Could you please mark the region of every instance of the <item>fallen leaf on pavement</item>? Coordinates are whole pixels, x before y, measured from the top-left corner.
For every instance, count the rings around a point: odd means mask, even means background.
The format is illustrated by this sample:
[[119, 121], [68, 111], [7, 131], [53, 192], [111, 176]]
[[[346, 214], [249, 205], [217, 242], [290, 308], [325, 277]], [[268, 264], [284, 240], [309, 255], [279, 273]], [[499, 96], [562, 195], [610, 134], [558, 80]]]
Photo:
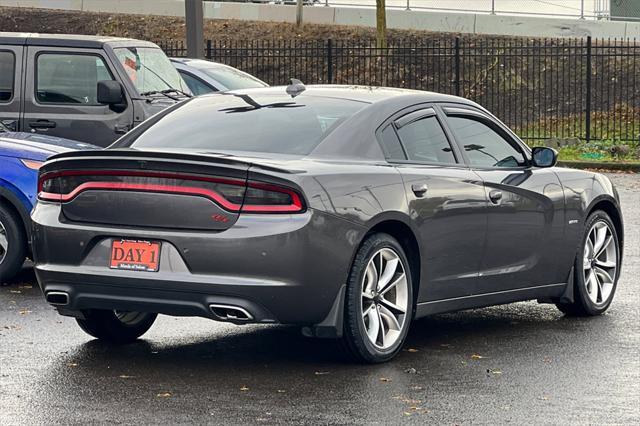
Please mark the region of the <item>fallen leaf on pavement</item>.
[[71, 362], [67, 364], [70, 367], [74, 367], [78, 366], [78, 364], [73, 362]]
[[172, 396], [173, 395], [169, 392], [161, 392], [163, 393], [158, 393], [157, 396], [159, 398], [167, 398]]
[[243, 385], [240, 389], [240, 391], [249, 391], [249, 387]]
[[21, 309], [19, 312], [20, 315], [26, 315], [32, 312], [31, 310], [25, 309]]
[[404, 372], [410, 374], [417, 374], [418, 372], [415, 368], [411, 367], [406, 369], [405, 368]]
[[124, 375], [120, 375], [119, 378], [126, 379], [132, 378], [135, 376]]
[[10, 290], [10, 293], [19, 294], [23, 293], [19, 290]]
[[472, 354], [471, 357], [471, 359], [483, 359], [484, 357], [478, 354]]
[[277, 392], [280, 393], [285, 393], [286, 391], [282, 389], [278, 389]]
[[502, 371], [495, 369], [497, 370], [491, 369], [486, 369], [487, 373], [499, 375], [500, 374], [502, 374]]
[[419, 352], [419, 350], [413, 348], [409, 348], [408, 350], [407, 348], [407, 352], [414, 353]]
[[313, 374], [318, 375], [326, 375], [331, 374], [327, 371], [317, 371]]
[[382, 377], [379, 380], [382, 382], [391, 382], [391, 379]]

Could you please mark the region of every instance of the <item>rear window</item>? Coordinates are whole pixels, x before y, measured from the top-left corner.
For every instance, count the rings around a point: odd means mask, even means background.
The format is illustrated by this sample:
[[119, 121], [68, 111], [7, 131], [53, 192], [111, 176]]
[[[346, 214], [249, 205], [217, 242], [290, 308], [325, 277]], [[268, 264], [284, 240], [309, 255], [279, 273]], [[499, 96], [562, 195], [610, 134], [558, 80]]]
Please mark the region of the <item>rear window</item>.
[[300, 95], [295, 98], [279, 96], [257, 96], [243, 99], [238, 96], [219, 94], [190, 99], [184, 106], [169, 113], [148, 129], [131, 144], [132, 148], [164, 148], [195, 149], [205, 151], [240, 151], [302, 155], [309, 154], [329, 132], [335, 128], [343, 121], [367, 105], [367, 103], [349, 100]]

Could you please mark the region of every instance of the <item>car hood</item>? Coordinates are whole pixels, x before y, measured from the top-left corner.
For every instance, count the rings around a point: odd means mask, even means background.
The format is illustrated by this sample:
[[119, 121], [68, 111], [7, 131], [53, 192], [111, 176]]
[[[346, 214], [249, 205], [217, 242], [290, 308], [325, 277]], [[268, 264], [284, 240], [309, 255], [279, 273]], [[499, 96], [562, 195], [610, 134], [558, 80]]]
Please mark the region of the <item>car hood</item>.
[[97, 146], [68, 139], [51, 136], [37, 134], [18, 132], [4, 132], [0, 134], [0, 156], [17, 157], [37, 161], [43, 161], [52, 155], [72, 151], [83, 150], [102, 149]]

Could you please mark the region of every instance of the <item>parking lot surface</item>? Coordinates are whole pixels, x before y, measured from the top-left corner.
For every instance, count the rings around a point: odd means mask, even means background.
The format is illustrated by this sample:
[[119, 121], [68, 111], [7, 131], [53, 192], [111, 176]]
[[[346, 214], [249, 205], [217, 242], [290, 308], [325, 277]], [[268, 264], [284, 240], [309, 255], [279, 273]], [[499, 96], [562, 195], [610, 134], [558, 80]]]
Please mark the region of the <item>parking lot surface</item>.
[[394, 423], [485, 424], [510, 423], [567, 424], [640, 424], [640, 174], [612, 174], [622, 199], [626, 238], [622, 274], [613, 305], [604, 316], [593, 318], [566, 318], [553, 306], [528, 302], [430, 317], [414, 323], [403, 352], [392, 362], [374, 366], [356, 365], [345, 360], [336, 342], [304, 338], [296, 327], [270, 326], [235, 326], [202, 319], [161, 317], [141, 341], [122, 347], [111, 347], [86, 336], [71, 318], [60, 317], [44, 301], [28, 266], [19, 277], [0, 286], [0, 424], [94, 423], [99, 422], [152, 424], [165, 423], [224, 423], [228, 424], [283, 423]]

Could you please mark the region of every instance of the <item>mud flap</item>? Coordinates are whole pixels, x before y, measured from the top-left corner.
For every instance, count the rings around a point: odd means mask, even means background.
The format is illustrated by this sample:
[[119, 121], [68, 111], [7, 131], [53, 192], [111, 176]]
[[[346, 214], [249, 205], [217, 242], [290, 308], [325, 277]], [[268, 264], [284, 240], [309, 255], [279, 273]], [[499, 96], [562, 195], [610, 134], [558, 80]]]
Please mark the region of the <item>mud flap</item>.
[[559, 303], [566, 304], [570, 304], [574, 302], [574, 267], [572, 267], [569, 274], [566, 286], [562, 295], [558, 298], [545, 298], [537, 299], [538, 303], [552, 303], [554, 304]]
[[326, 338], [342, 338], [343, 333], [344, 302], [346, 290], [346, 285], [342, 285], [328, 314], [322, 322], [312, 326], [302, 328], [302, 334], [307, 337]]

